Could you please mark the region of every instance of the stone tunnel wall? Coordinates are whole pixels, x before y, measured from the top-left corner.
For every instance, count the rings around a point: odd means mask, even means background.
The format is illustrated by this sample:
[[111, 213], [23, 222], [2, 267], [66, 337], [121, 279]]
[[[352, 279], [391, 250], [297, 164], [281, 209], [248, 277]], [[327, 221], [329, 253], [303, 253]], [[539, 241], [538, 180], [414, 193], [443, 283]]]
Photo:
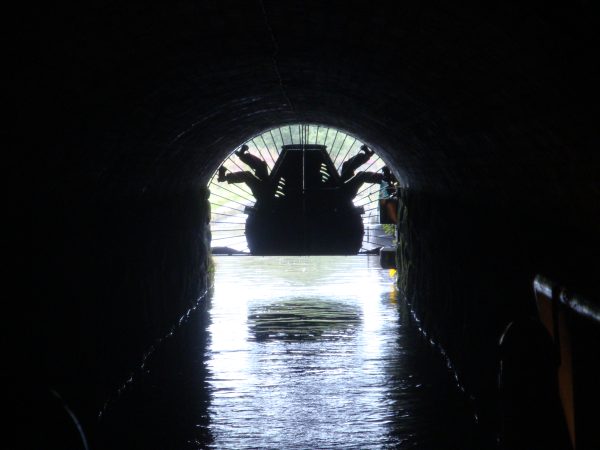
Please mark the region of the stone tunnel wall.
[[[34, 294], [41, 304], [33, 329], [34, 341], [41, 354], [35, 373], [43, 379], [42, 383], [55, 388], [78, 413], [88, 430], [106, 401], [117, 398], [117, 391], [142, 362], [144, 354], [156, 346], [158, 340], [177, 328], [180, 319], [208, 287], [210, 233], [208, 225], [209, 219], [208, 190], [202, 187], [174, 195], [150, 193], [140, 196], [101, 196], [96, 192], [69, 192], [60, 197], [46, 197], [35, 214], [46, 226], [36, 235], [34, 264], [42, 270], [35, 273]], [[32, 374], [19, 373], [22, 368], [14, 367], [20, 377], [28, 377]]]
[[[472, 398], [481, 424], [491, 433], [497, 432], [499, 424], [498, 393], [497, 385], [500, 358], [497, 344], [502, 332], [511, 321], [538, 316], [533, 294], [532, 281], [536, 274], [544, 273], [566, 286], [576, 286], [582, 294], [592, 296], [595, 291], [595, 251], [599, 244], [591, 229], [585, 231], [580, 218], [562, 214], [551, 199], [541, 208], [524, 193], [507, 204], [490, 196], [485, 199], [457, 199], [403, 190], [400, 201], [397, 258], [399, 270], [398, 285], [425, 336], [447, 356], [468, 396]], [[594, 344], [579, 339], [580, 352], [594, 352]], [[523, 340], [519, 345], [528, 346]]]

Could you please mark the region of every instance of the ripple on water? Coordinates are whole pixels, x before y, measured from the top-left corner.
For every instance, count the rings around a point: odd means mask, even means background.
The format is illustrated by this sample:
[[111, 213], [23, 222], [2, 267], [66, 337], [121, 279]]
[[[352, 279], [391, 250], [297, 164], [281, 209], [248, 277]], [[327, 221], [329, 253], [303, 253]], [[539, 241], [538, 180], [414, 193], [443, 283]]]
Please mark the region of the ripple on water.
[[206, 361], [210, 394], [209, 425], [213, 448], [469, 448], [465, 433], [470, 432], [470, 415], [456, 403], [455, 389], [441, 360], [435, 358], [400, 314], [391, 280], [387, 272], [378, 268], [375, 258], [353, 257], [218, 257], [215, 290], [210, 309], [209, 341]]

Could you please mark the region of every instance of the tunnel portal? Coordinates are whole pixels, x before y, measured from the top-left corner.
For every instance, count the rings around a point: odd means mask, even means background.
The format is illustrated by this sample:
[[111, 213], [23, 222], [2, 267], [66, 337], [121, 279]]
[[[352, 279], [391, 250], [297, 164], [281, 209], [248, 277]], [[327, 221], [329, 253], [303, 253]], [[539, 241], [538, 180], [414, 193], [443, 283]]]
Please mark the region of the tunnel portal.
[[[77, 8], [55, 4], [47, 14], [33, 9], [31, 26], [18, 27], [15, 39], [36, 51], [15, 52], [17, 73], [6, 86], [15, 107], [3, 129], [16, 154], [31, 157], [33, 167], [9, 191], [34, 193], [17, 206], [32, 205], [32, 254], [20, 252], [21, 258], [30, 261], [34, 301], [7, 301], [23, 313], [7, 315], [16, 330], [8, 335], [5, 382], [20, 403], [22, 392], [57, 390], [91, 435], [102, 433], [97, 410], [117, 395], [146, 349], [171, 332], [193, 306], [203, 307], [213, 271], [210, 246], [230, 246], [248, 254], [244, 209], [256, 200], [243, 186], [209, 182], [223, 162], [232, 171], [247, 170], [231, 152], [245, 142], [272, 170], [275, 159], [263, 150], [279, 153], [283, 145], [300, 144], [301, 124], [310, 124], [308, 144], [326, 145], [336, 169], [361, 146], [350, 133], [371, 146], [401, 178], [396, 250], [400, 301], [407, 304], [429, 339], [444, 350], [476, 406], [481, 426], [495, 433], [498, 422], [498, 339], [509, 323], [537, 314], [531, 282], [538, 273], [598, 303], [598, 265], [600, 220], [597, 81], [598, 19], [589, 1], [554, 5], [542, 2], [466, 2], [449, 6], [443, 2], [327, 2], [306, 0], [202, 2], [185, 0], [162, 5], [156, 2], [81, 2]], [[379, 193], [367, 191], [353, 199], [354, 206], [364, 205], [362, 252], [380, 245], [372, 206]], [[589, 399], [598, 394], [598, 364], [579, 367], [574, 391]], [[530, 450], [551, 425], [522, 413], [533, 444], [521, 446]], [[577, 355], [596, 355], [599, 340], [577, 335]], [[597, 418], [592, 414], [586, 427], [597, 444]], [[576, 439], [585, 443], [585, 421]], [[26, 411], [39, 411], [37, 400]]]
[[319, 125], [295, 124], [272, 129], [246, 142], [228, 157], [214, 174], [209, 184], [211, 194], [213, 253], [229, 253], [248, 252], [254, 255], [280, 255], [319, 254], [338, 255], [371, 252], [391, 242], [394, 228], [380, 226], [379, 200], [393, 195], [397, 182], [380, 158], [361, 141], [339, 130]]

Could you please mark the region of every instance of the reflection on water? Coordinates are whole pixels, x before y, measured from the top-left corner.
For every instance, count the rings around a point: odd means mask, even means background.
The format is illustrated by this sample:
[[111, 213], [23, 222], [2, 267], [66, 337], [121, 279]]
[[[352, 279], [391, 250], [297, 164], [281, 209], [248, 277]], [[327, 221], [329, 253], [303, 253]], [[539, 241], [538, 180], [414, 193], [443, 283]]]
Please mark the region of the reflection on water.
[[427, 348], [407, 321], [409, 315], [400, 313], [391, 279], [387, 271], [379, 269], [375, 257], [215, 257], [217, 266], [214, 295], [209, 313], [209, 340], [206, 353], [207, 381], [210, 397], [208, 411], [208, 431], [213, 440], [211, 447], [220, 449], [265, 448], [422, 448], [467, 449], [472, 447], [472, 420], [441, 360]]
[[249, 326], [255, 340], [264, 341], [270, 339], [277, 339], [288, 341], [310, 339], [326, 339], [339, 338], [352, 333], [360, 320], [360, 311], [355, 306], [333, 301], [326, 302], [318, 298], [311, 297], [287, 300], [267, 305], [250, 305]]

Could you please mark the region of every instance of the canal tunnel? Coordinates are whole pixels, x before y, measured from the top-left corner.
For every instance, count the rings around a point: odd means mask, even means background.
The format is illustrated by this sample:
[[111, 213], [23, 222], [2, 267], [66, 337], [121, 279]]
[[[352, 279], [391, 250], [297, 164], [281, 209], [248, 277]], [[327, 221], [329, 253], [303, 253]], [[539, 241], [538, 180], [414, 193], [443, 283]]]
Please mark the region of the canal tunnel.
[[[49, 390], [59, 393], [95, 440], [99, 413], [116, 401], [145, 354], [202, 305], [210, 285], [209, 181], [232, 150], [265, 131], [293, 124], [308, 123], [345, 131], [373, 149], [401, 180], [397, 246], [398, 290], [425, 334], [448, 357], [476, 410], [482, 427], [494, 434], [497, 430], [499, 339], [508, 324], [537, 314], [531, 284], [539, 273], [597, 302], [599, 207], [596, 81], [597, 19], [585, 1], [555, 9], [540, 2], [446, 5], [429, 2], [374, 2], [258, 1], [191, 2], [186, 0], [170, 4], [98, 3], [36, 14], [39, 24], [24, 38], [35, 38], [39, 62], [18, 76], [18, 86], [27, 83], [16, 106], [25, 131], [40, 150], [34, 187], [32, 284], [37, 305], [30, 339], [15, 333], [17, 354], [4, 374], [24, 391], [41, 397]], [[593, 341], [582, 340], [580, 353], [593, 354]], [[35, 352], [20, 345], [33, 340]]]

